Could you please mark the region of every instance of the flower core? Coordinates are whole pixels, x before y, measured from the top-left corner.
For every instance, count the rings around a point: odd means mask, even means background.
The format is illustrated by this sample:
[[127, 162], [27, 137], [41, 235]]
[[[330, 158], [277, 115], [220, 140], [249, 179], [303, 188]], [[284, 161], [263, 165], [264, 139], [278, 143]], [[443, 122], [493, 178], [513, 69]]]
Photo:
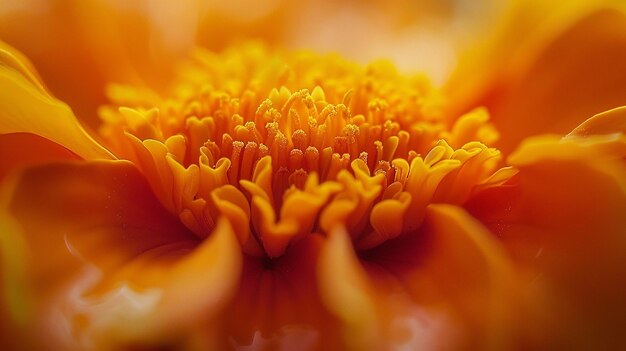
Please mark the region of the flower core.
[[497, 140], [497, 135], [484, 110], [478, 109], [458, 118], [452, 126], [448, 126], [442, 112], [445, 101], [424, 77], [400, 75], [391, 63], [380, 62], [362, 66], [332, 55], [320, 55], [307, 52], [277, 53], [255, 44], [247, 44], [216, 54], [197, 49], [192, 59], [182, 64], [170, 89], [159, 93], [142, 87], [113, 86], [108, 90], [113, 105], [103, 107], [101, 134], [118, 157], [131, 160], [142, 170], [163, 205], [199, 237], [206, 237], [214, 228], [220, 216], [229, 218], [245, 253], [256, 256], [279, 257], [295, 241], [311, 233], [326, 233], [339, 224], [346, 228], [357, 249], [368, 249], [420, 227], [428, 204], [435, 202], [463, 204], [476, 190], [506, 182], [515, 172], [512, 168], [501, 168], [501, 152], [485, 145]]

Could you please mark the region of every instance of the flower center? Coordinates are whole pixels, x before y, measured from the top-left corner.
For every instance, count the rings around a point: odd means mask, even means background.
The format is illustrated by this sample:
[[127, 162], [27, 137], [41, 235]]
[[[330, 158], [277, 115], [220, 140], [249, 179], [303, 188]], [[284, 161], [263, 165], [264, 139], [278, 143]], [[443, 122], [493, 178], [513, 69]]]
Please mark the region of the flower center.
[[113, 105], [102, 108], [103, 125], [100, 133], [118, 156], [133, 161], [144, 173], [161, 202], [198, 236], [205, 237], [211, 232], [219, 216], [229, 218], [246, 253], [253, 255], [273, 257], [281, 256], [293, 241], [315, 232], [326, 232], [336, 225], [346, 226], [357, 248], [368, 249], [421, 226], [427, 204], [434, 202], [464, 203], [477, 189], [505, 182], [514, 173], [510, 168], [500, 168], [500, 152], [481, 143], [493, 142], [497, 137], [485, 111], [477, 110], [461, 117], [448, 129], [442, 118], [440, 94], [422, 77], [400, 75], [390, 63], [377, 63], [364, 67], [333, 56], [323, 56], [305, 52], [279, 54], [249, 43], [218, 55], [198, 50], [192, 60], [182, 64], [171, 88], [159, 94], [142, 87], [112, 86], [109, 92]]

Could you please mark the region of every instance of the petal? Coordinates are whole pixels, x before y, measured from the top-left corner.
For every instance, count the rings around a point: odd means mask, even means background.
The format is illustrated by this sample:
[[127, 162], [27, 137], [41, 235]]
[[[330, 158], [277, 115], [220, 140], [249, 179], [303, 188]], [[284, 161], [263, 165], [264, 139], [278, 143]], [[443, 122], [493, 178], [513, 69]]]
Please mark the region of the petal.
[[150, 47], [156, 43], [149, 37], [154, 36], [149, 24], [149, 15], [132, 12], [133, 4], [124, 8], [116, 6], [115, 2], [99, 0], [88, 3], [72, 0], [52, 0], [23, 6], [16, 11], [8, 10], [0, 14], [0, 36], [5, 40], [21, 50], [31, 58], [54, 94], [70, 105], [84, 124], [94, 128], [98, 125], [97, 107], [107, 102], [105, 91], [106, 84], [111, 82], [140, 83], [136, 70], [153, 71], [145, 76], [155, 76], [155, 80], [162, 79], [163, 74], [158, 74], [162, 58], [172, 56], [166, 52], [151, 53]]
[[49, 140], [33, 134], [27, 133], [0, 134], [0, 158], [3, 162], [0, 162], [0, 180], [4, 179], [11, 171], [38, 164], [59, 160], [76, 160], [80, 158], [65, 148]]
[[95, 158], [112, 159], [112, 155], [89, 136], [78, 122], [69, 107], [49, 94], [35, 73], [30, 69], [31, 65], [21, 59], [21, 55], [7, 45], [0, 42], [0, 107], [0, 134], [25, 132], [38, 135], [60, 144], [83, 158]]
[[[530, 231], [524, 242], [531, 244], [540, 238], [542, 244], [550, 243], [564, 249], [574, 249], [585, 246], [585, 250], [573, 256], [563, 264], [570, 265], [608, 244], [616, 240], [620, 241], [626, 220], [623, 215], [626, 202], [626, 165], [624, 161], [626, 154], [626, 140], [623, 136], [608, 135], [583, 138], [573, 138], [537, 137], [526, 140], [510, 158], [509, 162], [520, 169], [520, 198], [516, 210], [516, 219], [510, 218], [522, 225], [538, 229], [544, 233]], [[593, 236], [588, 232], [593, 229]]]
[[31, 343], [25, 344], [16, 341], [27, 340], [29, 329], [32, 317], [32, 307], [26, 278], [25, 265], [26, 255], [24, 242], [20, 236], [18, 227], [12, 219], [4, 214], [0, 214], [0, 341], [0, 345], [5, 349], [17, 349], [18, 345], [23, 348], [33, 347]]
[[[621, 267], [626, 264], [624, 233], [626, 229], [626, 139], [619, 134], [577, 136], [577, 132], [565, 138], [543, 136], [526, 140], [509, 159], [510, 163], [519, 169], [518, 182], [507, 187], [490, 189], [468, 204], [470, 211], [498, 233], [517, 265], [528, 272], [527, 298], [534, 322], [527, 325], [528, 340], [549, 349], [588, 348], [622, 349], [626, 342], [621, 331], [626, 309], [623, 299], [626, 283]], [[614, 111], [594, 117], [583, 124], [579, 132], [598, 130], [603, 133], [614, 131], [605, 127], [614, 120]], [[623, 124], [615, 123], [616, 128]]]
[[296, 349], [305, 351], [316, 350], [337, 350], [337, 321], [326, 311], [318, 294], [318, 285], [315, 277], [320, 248], [323, 242], [322, 236], [314, 234], [292, 243], [284, 255], [277, 258], [261, 258], [249, 256], [245, 257], [240, 289], [230, 308], [226, 312], [223, 320], [227, 326], [227, 331], [231, 336], [231, 345], [238, 349], [280, 349], [287, 350]]
[[[224, 223], [219, 224], [211, 237], [198, 246], [197, 237], [190, 232], [158, 202], [145, 179], [133, 165], [125, 161], [94, 161], [87, 163], [52, 164], [28, 169], [7, 184], [3, 200], [9, 212], [21, 227], [29, 254], [28, 268], [37, 304], [37, 334], [43, 342], [57, 343], [62, 349], [72, 345], [67, 330], [72, 331], [84, 349], [88, 342], [98, 341], [110, 346], [122, 342], [169, 342], [173, 335], [185, 334], [185, 326], [209, 319], [226, 306], [234, 289], [238, 285], [241, 260], [239, 244], [230, 226]], [[181, 329], [162, 324], [173, 320]]]
[[626, 107], [620, 107], [599, 114], [592, 117], [587, 120], [574, 129], [568, 136], [584, 137], [592, 135], [596, 135], [616, 133], [626, 134]]
[[[223, 348], [225, 342], [222, 331], [224, 327], [221, 319], [217, 320], [233, 298], [239, 285], [242, 266], [242, 257], [239, 242], [227, 220], [220, 220], [209, 238], [191, 251], [186, 245], [175, 245], [147, 252], [131, 260], [117, 275], [116, 280], [123, 282], [103, 295], [89, 295], [81, 302], [89, 304], [77, 310], [88, 322], [89, 327], [82, 336], [100, 347], [106, 345], [162, 346], [167, 345], [176, 348], [185, 348], [187, 344], [192, 344], [201, 349]], [[182, 254], [172, 248], [182, 247]]]
[[[433, 234], [436, 238], [430, 262], [426, 264], [426, 270], [436, 275], [437, 285], [443, 288], [443, 292], [453, 303], [453, 309], [458, 307], [465, 323], [469, 324], [469, 329], [476, 328], [469, 339], [475, 342], [480, 334], [479, 344], [486, 348], [501, 349], [511, 342], [511, 312], [515, 309], [513, 295], [516, 283], [511, 266], [500, 244], [492, 234], [476, 220], [459, 207], [448, 205], [430, 205], [428, 218]], [[458, 287], [463, 287], [459, 292]]]
[[[385, 309], [392, 316], [397, 328], [414, 329], [423, 339], [409, 338], [403, 342], [396, 341], [408, 349], [505, 349], [514, 341], [517, 281], [511, 266], [501, 245], [485, 227], [461, 208], [450, 205], [429, 205], [424, 224], [419, 231], [404, 235], [360, 255], [370, 277], [379, 294], [388, 298], [378, 300], [385, 301]], [[404, 295], [409, 295], [406, 303], [396, 303]], [[416, 323], [420, 328], [412, 327]]]
[[[490, 76], [479, 69], [459, 72], [457, 79], [451, 82], [452, 94], [463, 110], [478, 105], [487, 106], [493, 123], [501, 134], [501, 140], [495, 145], [508, 154], [524, 137], [545, 133], [567, 133], [583, 121], [588, 116], [623, 104], [626, 94], [622, 88], [626, 83], [626, 70], [622, 64], [626, 59], [626, 15], [624, 10], [582, 0], [579, 4], [570, 6], [554, 3], [528, 5], [526, 17], [519, 13], [518, 24], [513, 20], [507, 36], [503, 35], [492, 51], [501, 53], [492, 57], [475, 60], [494, 72], [489, 80], [470, 88], [466, 81], [480, 80]], [[461, 93], [454, 86], [466, 89], [467, 93]], [[531, 33], [526, 32], [528, 28], [534, 28]]]
[[320, 254], [318, 266], [318, 276], [320, 287], [320, 295], [327, 309], [339, 319], [341, 323], [344, 341], [348, 349], [361, 350], [373, 350], [380, 349], [382, 340], [379, 328], [379, 319], [376, 300], [368, 277], [353, 249], [350, 236], [344, 228], [335, 227], [331, 232]]
[[[225, 220], [220, 220], [210, 237], [197, 248], [175, 264], [165, 287], [165, 299], [163, 307], [165, 316], [159, 316], [164, 324], [175, 322], [180, 326], [185, 323], [190, 324], [194, 321], [216, 314], [215, 307], [223, 306], [230, 300], [224, 300], [231, 295], [239, 284], [242, 265], [242, 257], [239, 243], [237, 237], [229, 223]], [[180, 303], [185, 300], [188, 303]], [[193, 315], [196, 318], [188, 318]]]
[[[0, 37], [26, 53], [33, 61], [54, 94], [69, 104], [83, 123], [95, 129], [99, 123], [97, 109], [108, 101], [105, 92], [109, 83], [136, 84], [148, 83], [152, 87], [163, 87], [174, 69], [176, 60], [185, 55], [198, 43], [212, 49], [221, 49], [235, 38], [258, 36], [262, 32], [269, 32], [263, 38], [284, 36], [283, 27], [275, 25], [277, 17], [273, 14], [278, 10], [280, 2], [276, 2], [269, 6], [259, 6], [251, 0], [248, 5], [233, 6], [228, 1], [207, 2], [188, 0], [175, 3], [156, 3], [149, 1], [134, 1], [130, 3], [106, 0], [95, 0], [87, 3], [79, 0], [48, 0], [41, 2], [15, 2], [16, 6], [5, 6], [0, 13]], [[292, 19], [286, 13], [277, 18], [283, 23]], [[255, 7], [257, 14], [249, 17]], [[246, 7], [245, 13], [239, 10]]]
[[65, 276], [58, 269], [63, 268], [48, 261], [57, 256], [61, 259], [72, 261], [77, 259], [71, 255], [68, 249], [76, 250], [79, 257], [105, 270], [115, 269], [131, 258], [151, 248], [175, 241], [189, 240], [192, 236], [156, 201], [146, 182], [133, 165], [125, 161], [96, 161], [88, 163], [59, 163], [27, 169], [15, 181], [7, 196], [8, 209], [23, 228], [29, 248], [36, 258], [45, 258], [46, 262], [42, 262], [43, 275], [49, 279], [56, 276]]

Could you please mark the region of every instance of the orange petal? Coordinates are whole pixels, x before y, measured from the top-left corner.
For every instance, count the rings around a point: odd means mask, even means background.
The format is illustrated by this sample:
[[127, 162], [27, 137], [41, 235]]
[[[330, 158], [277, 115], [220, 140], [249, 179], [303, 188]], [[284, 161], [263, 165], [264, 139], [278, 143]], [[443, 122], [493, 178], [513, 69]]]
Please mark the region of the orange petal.
[[340, 320], [344, 341], [348, 349], [361, 350], [376, 350], [381, 348], [382, 340], [379, 328], [379, 319], [376, 300], [367, 275], [353, 249], [350, 236], [344, 228], [336, 227], [329, 233], [328, 238], [320, 253], [318, 268], [318, 276], [320, 287], [320, 295], [327, 309]]
[[[148, 334], [153, 338], [155, 331], [165, 328], [159, 321], [176, 319], [181, 326], [201, 318], [209, 318], [226, 303], [227, 297], [237, 284], [241, 260], [239, 245], [229, 226], [221, 225], [211, 238], [190, 253], [197, 245], [197, 238], [164, 209], [152, 193], [145, 179], [133, 165], [124, 161], [95, 161], [81, 164], [54, 164], [28, 169], [11, 183], [3, 202], [22, 229], [29, 254], [28, 267], [37, 301], [38, 333], [42, 341], [67, 345], [59, 328], [59, 318], [68, 322], [75, 332], [95, 338], [105, 336], [112, 342]], [[128, 327], [124, 334], [106, 333], [110, 326], [115, 333], [121, 330], [108, 322], [119, 324], [115, 313], [121, 313], [130, 322], [158, 314], [152, 322]], [[110, 304], [128, 306], [128, 311], [108, 310]], [[145, 306], [144, 310], [132, 310], [131, 306]], [[132, 305], [133, 301], [145, 301], [144, 305]], [[194, 288], [187, 288], [190, 283]]]
[[[528, 139], [509, 157], [509, 162], [519, 168], [521, 197], [516, 221], [530, 228], [537, 228], [545, 233], [528, 234], [525, 242], [530, 243], [540, 239], [543, 244], [557, 245], [562, 249], [574, 250], [582, 247], [586, 249], [571, 257], [566, 264], [572, 264], [601, 249], [611, 249], [609, 242], [620, 239], [621, 233], [626, 227], [626, 218], [622, 215], [626, 205], [626, 165], [624, 161], [626, 154], [626, 140], [625, 136], [606, 135], [583, 138], [571, 137], [561, 139], [547, 136]], [[590, 236], [589, 230], [593, 230], [593, 240]]]
[[238, 240], [227, 220], [221, 220], [208, 238], [192, 251], [185, 245], [175, 245], [139, 255], [123, 267], [117, 278], [121, 283], [103, 294], [95, 296], [91, 295], [82, 301], [89, 305], [78, 310], [88, 321], [88, 327], [81, 336], [90, 340], [100, 347], [104, 345], [132, 345], [145, 346], [172, 345], [176, 348], [184, 348], [189, 343], [200, 349], [224, 348], [225, 343], [223, 331], [223, 321], [214, 321], [228, 305], [239, 286], [242, 266], [242, 255]]
[[38, 79], [36, 74], [30, 69], [31, 65], [27, 62], [22, 61], [22, 56], [6, 44], [0, 43], [0, 134], [25, 132], [38, 135], [60, 144], [83, 158], [95, 158], [112, 159], [112, 155], [89, 136], [78, 122], [69, 107], [49, 94]]
[[577, 137], [584, 137], [592, 135], [596, 135], [618, 133], [626, 134], [626, 107], [620, 107], [596, 115], [590, 118], [581, 124], [568, 134], [568, 137], [576, 136]]
[[[623, 64], [626, 60], [626, 15], [623, 8], [612, 8], [601, 2], [580, 1], [579, 4], [569, 6], [559, 3], [534, 4], [525, 9], [526, 15], [518, 14], [517, 22], [511, 21], [508, 37], [503, 35], [492, 51], [501, 53], [493, 57], [476, 60], [483, 66], [494, 72], [490, 81], [473, 86], [469, 97], [459, 92], [456, 86], [462, 88], [470, 86], [465, 81], [490, 76], [477, 69], [459, 72], [457, 80], [450, 82], [453, 97], [465, 110], [477, 105], [485, 105], [491, 114], [493, 124], [501, 134], [501, 140], [495, 145], [508, 154], [524, 137], [545, 133], [567, 133], [583, 121], [588, 116], [623, 104], [626, 94], [622, 88], [626, 83], [626, 70]], [[535, 30], [529, 34], [527, 30], [530, 26]], [[533, 23], [523, 27], [522, 23]]]
[[0, 134], [0, 158], [3, 162], [0, 162], [0, 180], [4, 179], [11, 171], [25, 167], [57, 160], [76, 160], [80, 158], [65, 148], [49, 140], [33, 134], [27, 133]]
[[373, 206], [370, 216], [370, 224], [374, 230], [375, 235], [363, 238], [358, 244], [359, 248], [373, 247], [391, 238], [394, 238], [401, 234], [402, 230], [403, 222], [406, 211], [411, 201], [411, 194], [404, 192], [399, 192], [394, 198], [381, 201]]
[[[506, 349], [513, 341], [514, 320], [516, 279], [502, 246], [498, 242], [495, 236], [461, 208], [450, 205], [429, 205], [424, 223], [419, 231], [402, 235], [360, 255], [374, 284], [386, 299], [379, 299], [398, 327], [412, 330], [422, 336], [420, 340], [409, 337], [395, 342], [410, 349]], [[408, 302], [400, 303], [396, 302], [404, 295], [409, 295]], [[418, 328], [411, 327], [417, 322]]]
[[245, 257], [240, 289], [230, 308], [226, 311], [224, 319], [227, 323], [228, 332], [232, 337], [231, 345], [236, 348], [257, 347], [268, 350], [280, 349], [289, 350], [293, 349], [304, 350], [338, 350], [337, 321], [324, 309], [318, 293], [318, 286], [315, 274], [319, 253], [323, 240], [320, 235], [313, 234], [291, 244], [285, 254], [277, 258], [261, 258], [249, 256]]
[[78, 260], [69, 253], [68, 247], [78, 251], [79, 257], [106, 270], [117, 268], [129, 259], [146, 250], [171, 242], [188, 240], [193, 238], [156, 200], [145, 180], [131, 163], [125, 161], [96, 161], [84, 164], [53, 164], [28, 169], [17, 179], [7, 198], [9, 211], [18, 221], [24, 230], [29, 247], [35, 258], [45, 259], [41, 266], [46, 277], [64, 276], [59, 265], [50, 264], [56, 256], [71, 261]]
[[[513, 271], [502, 247], [493, 235], [474, 218], [460, 208], [449, 205], [430, 205], [428, 220], [436, 239], [438, 249], [434, 249], [433, 256], [434, 260], [432, 268], [438, 269], [443, 268], [444, 272], [450, 269], [458, 270], [448, 287], [463, 286], [462, 297], [457, 301], [462, 304], [461, 311], [466, 308], [470, 323], [475, 322], [484, 338], [482, 342], [485, 347], [499, 349], [511, 342], [510, 338], [510, 322], [513, 298], [514, 282]], [[453, 297], [457, 293], [449, 291]], [[460, 283], [466, 279], [467, 284]], [[446, 250], [445, 255], [441, 250]]]
[[[624, 234], [626, 230], [626, 177], [626, 139], [621, 134], [590, 135], [582, 139], [574, 133], [563, 139], [546, 136], [527, 139], [509, 159], [510, 163], [519, 169], [518, 183], [498, 189], [491, 189], [468, 206], [472, 212], [496, 231], [518, 265], [529, 272], [532, 280], [526, 287], [529, 305], [534, 311], [533, 322], [528, 324], [528, 340], [550, 349], [585, 348], [621, 349], [625, 346], [621, 328], [625, 321], [626, 305], [623, 300], [626, 283], [622, 268], [626, 263]], [[580, 131], [595, 130], [605, 133], [610, 131], [600, 115], [584, 123]], [[608, 113], [606, 123], [612, 122], [613, 113]]]
[[16, 11], [6, 11], [0, 14], [0, 37], [26, 53], [34, 62], [54, 94], [70, 105], [84, 124], [95, 128], [98, 123], [97, 107], [107, 102], [105, 91], [106, 84], [111, 82], [130, 83], [140, 83], [137, 70], [156, 80], [164, 78], [162, 74], [155, 73], [165, 71], [155, 68], [172, 57], [169, 52], [150, 52], [161, 50], [154, 48], [155, 40], [149, 21], [149, 16], [135, 11], [134, 6], [117, 6], [113, 1], [97, 0], [89, 3], [73, 0], [52, 0], [41, 3], [28, 3]]
[[18, 226], [10, 217], [2, 213], [0, 217], [0, 340], [0, 346], [5, 349], [32, 348], [32, 343], [23, 344], [21, 340], [29, 340], [25, 337], [30, 333], [29, 327], [32, 321], [32, 309], [25, 268], [26, 255], [25, 244], [22, 239]]
[[[216, 313], [215, 308], [223, 305], [229, 301], [224, 298], [228, 298], [239, 283], [242, 261], [240, 246], [230, 224], [225, 220], [220, 220], [210, 237], [191, 252], [175, 263], [164, 284], [164, 300], [163, 309], [166, 316], [160, 316], [167, 324], [177, 321], [176, 325], [191, 324], [198, 320], [208, 318]], [[162, 325], [163, 329], [169, 325]]]

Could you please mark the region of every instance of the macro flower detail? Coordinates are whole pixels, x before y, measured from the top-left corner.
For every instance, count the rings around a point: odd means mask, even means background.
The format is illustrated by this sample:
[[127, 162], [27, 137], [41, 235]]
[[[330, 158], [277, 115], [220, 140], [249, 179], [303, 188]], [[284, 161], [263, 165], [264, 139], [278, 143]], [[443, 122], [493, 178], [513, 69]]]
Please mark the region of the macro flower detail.
[[[120, 107], [108, 106], [102, 109], [102, 134], [117, 156], [133, 161], [143, 171], [161, 202], [201, 239], [209, 235], [220, 215], [229, 218], [246, 253], [273, 258], [281, 256], [292, 241], [317, 231], [328, 232], [336, 225], [346, 225], [358, 248], [372, 248], [390, 239], [419, 228], [430, 201], [463, 204], [477, 188], [503, 183], [515, 173], [511, 168], [500, 168], [500, 153], [477, 140], [493, 141], [497, 136], [482, 109], [463, 116], [449, 131], [441, 120], [441, 112], [437, 111], [438, 96], [425, 79], [403, 77], [389, 64], [382, 63], [361, 67], [338, 58], [305, 53], [294, 54], [284, 60], [260, 47], [251, 45], [234, 49], [220, 56], [201, 51], [182, 69], [170, 97], [131, 87], [112, 87], [111, 94]], [[333, 74], [321, 79], [325, 71]]]
[[[78, 347], [100, 347], [112, 332], [111, 345], [134, 343], [137, 337], [156, 334], [164, 325], [154, 324], [161, 320], [194, 320], [193, 312], [171, 307], [177, 295], [189, 300], [185, 288], [217, 296], [213, 306], [208, 296], [196, 295], [207, 306], [195, 315], [206, 318], [226, 311], [235, 318], [223, 330], [234, 346], [266, 339], [270, 345], [283, 342], [279, 336], [294, 325], [312, 336], [310, 348], [320, 348], [322, 335], [344, 335], [322, 347], [375, 348], [392, 330], [384, 326], [399, 317], [379, 308], [360, 256], [387, 252], [383, 245], [403, 237], [418, 246], [430, 203], [465, 204], [475, 193], [507, 183], [517, 172], [511, 167], [504, 167], [500, 153], [480, 142], [498, 138], [485, 110], [478, 109], [463, 116], [449, 129], [443, 124], [439, 95], [423, 77], [408, 77], [397, 73], [391, 64], [382, 62], [363, 67], [336, 57], [303, 52], [280, 56], [254, 43], [217, 55], [199, 50], [191, 61], [184, 62], [168, 96], [139, 87], [111, 86], [110, 93], [114, 104], [101, 107], [103, 144], [117, 157], [131, 161], [94, 161], [86, 168], [34, 171], [33, 178], [43, 177], [56, 184], [52, 190], [33, 185], [26, 174], [14, 192], [33, 192], [10, 201], [13, 214], [20, 220], [40, 218], [32, 225], [58, 223], [58, 233], [53, 244], [67, 246], [65, 254], [96, 265], [79, 279], [71, 278], [60, 299], [71, 295], [83, 300], [77, 307], [62, 301], [64, 318], [72, 335], [78, 333]], [[51, 212], [29, 202], [37, 195], [54, 201], [62, 212]], [[216, 262], [203, 264], [205, 287], [192, 277], [202, 256]], [[121, 319], [143, 324], [142, 329], [117, 329], [113, 323]], [[91, 179], [97, 189], [68, 190], [82, 178]], [[136, 277], [131, 266], [153, 260], [159, 262]], [[95, 206], [76, 207], [75, 201], [87, 197]], [[162, 269], [164, 255], [180, 257]], [[254, 308], [249, 299], [260, 299], [267, 309]], [[411, 316], [408, 321], [396, 320], [400, 330], [409, 328]], [[65, 225], [82, 217], [90, 225]], [[176, 342], [172, 329], [161, 342]], [[341, 288], [335, 282], [346, 279], [357, 281]], [[362, 305], [345, 305], [352, 298], [364, 299]], [[336, 326], [327, 330], [323, 320], [336, 320]], [[336, 77], [319, 78], [326, 72], [337, 72]], [[113, 290], [93, 293], [103, 284]], [[150, 279], [152, 269], [165, 277]], [[98, 253], [99, 244], [113, 252]], [[27, 226], [27, 233], [44, 230]], [[367, 330], [372, 339], [358, 337]], [[355, 316], [364, 318], [355, 325]], [[335, 265], [346, 267], [336, 272]], [[140, 185], [143, 176], [148, 185]]]
[[[608, 81], [607, 99], [571, 102], [597, 114], [579, 120], [574, 107], [547, 119], [555, 110], [532, 103], [559, 93], [548, 88], [517, 97], [532, 80], [555, 83], [569, 69], [539, 69], [561, 44], [569, 51], [584, 28], [595, 29], [596, 21], [607, 15], [613, 25], [626, 24], [626, 17], [619, 9], [594, 11], [589, 9], [566, 12], [570, 29], [543, 23], [537, 27], [553, 31], [550, 43], [528, 38], [526, 56], [491, 68], [487, 50], [479, 74], [460, 84], [476, 63], [468, 59], [446, 87], [435, 86], [426, 75], [401, 72], [391, 60], [359, 64], [338, 54], [324, 54], [311, 50], [289, 50], [261, 41], [244, 41], [219, 50], [196, 48], [175, 64], [167, 84], [109, 83], [105, 90], [108, 101], [98, 106], [97, 128], [74, 115], [72, 108], [55, 97], [26, 56], [0, 41], [0, 345], [5, 349], [80, 350], [234, 350], [611, 349], [626, 345], [622, 332], [626, 307], [623, 302], [626, 216], [626, 107], [605, 104], [622, 96]], [[526, 125], [522, 111], [536, 111], [527, 121], [546, 119], [546, 126]], [[603, 55], [601, 39], [594, 60], [613, 60]]]

